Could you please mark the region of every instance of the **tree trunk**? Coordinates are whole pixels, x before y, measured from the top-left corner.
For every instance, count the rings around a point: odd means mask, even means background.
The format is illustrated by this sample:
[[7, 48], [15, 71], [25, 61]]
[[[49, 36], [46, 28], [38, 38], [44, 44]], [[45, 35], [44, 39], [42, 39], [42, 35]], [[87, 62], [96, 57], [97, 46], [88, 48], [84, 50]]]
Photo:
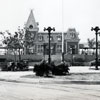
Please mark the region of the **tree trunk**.
[[19, 63], [21, 60], [20, 48], [19, 49]]
[[15, 48], [14, 50], [14, 59], [16, 63], [16, 57]]

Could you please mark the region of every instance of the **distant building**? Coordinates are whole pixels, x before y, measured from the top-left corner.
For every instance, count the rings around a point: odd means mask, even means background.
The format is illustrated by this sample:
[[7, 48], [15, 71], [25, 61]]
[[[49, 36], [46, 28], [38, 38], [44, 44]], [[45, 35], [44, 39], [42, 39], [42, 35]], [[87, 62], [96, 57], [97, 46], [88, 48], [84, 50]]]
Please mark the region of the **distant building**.
[[[29, 16], [29, 17], [25, 26], [25, 49], [24, 53], [27, 54], [48, 54], [48, 48], [49, 50], [48, 43], [48, 33], [46, 32], [39, 32], [39, 29], [38, 24], [35, 20], [34, 15], [32, 11], [32, 9]], [[75, 28], [69, 28], [67, 32], [64, 32], [64, 53], [72, 53], [73, 49], [74, 51], [75, 52], [73, 53], [78, 54], [79, 48], [79, 40], [80, 40], [78, 36], [79, 34], [80, 33], [76, 32]], [[51, 54], [58, 54], [62, 53], [62, 33], [60, 32], [52, 32], [51, 35]]]
[[[86, 43], [80, 43], [79, 46], [79, 54], [83, 54], [92, 55], [96, 54], [96, 42], [94, 40], [95, 43], [93, 47], [89, 47], [88, 42]], [[98, 53], [100, 56], [100, 41], [98, 41]]]

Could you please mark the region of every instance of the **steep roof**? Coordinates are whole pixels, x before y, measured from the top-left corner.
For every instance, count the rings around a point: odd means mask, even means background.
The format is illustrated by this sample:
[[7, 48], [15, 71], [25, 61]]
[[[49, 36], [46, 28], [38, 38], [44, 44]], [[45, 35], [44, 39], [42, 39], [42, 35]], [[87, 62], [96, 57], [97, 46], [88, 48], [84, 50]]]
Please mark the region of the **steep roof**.
[[35, 19], [32, 9], [31, 11], [26, 24], [25, 27], [28, 28], [29, 28], [31, 24], [33, 27], [33, 29], [37, 29], [38, 27], [36, 22]]

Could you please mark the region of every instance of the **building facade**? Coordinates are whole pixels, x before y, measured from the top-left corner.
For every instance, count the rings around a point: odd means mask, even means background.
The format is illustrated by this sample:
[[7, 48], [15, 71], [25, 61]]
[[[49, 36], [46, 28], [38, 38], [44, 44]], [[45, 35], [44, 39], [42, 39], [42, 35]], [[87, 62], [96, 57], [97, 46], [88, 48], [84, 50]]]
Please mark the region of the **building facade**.
[[[49, 49], [48, 45], [48, 41], [49, 37], [47, 32], [39, 32], [39, 29], [38, 24], [35, 20], [34, 15], [32, 11], [32, 9], [29, 16], [29, 17], [25, 26], [25, 54], [48, 54]], [[75, 28], [71, 28], [66, 32], [64, 32], [64, 53], [73, 53], [78, 54], [79, 46], [79, 40], [80, 40], [78, 36], [79, 34], [80, 33], [76, 32]], [[51, 35], [50, 39], [51, 43], [51, 54], [58, 54], [62, 53], [62, 33], [60, 32], [52, 32]]]

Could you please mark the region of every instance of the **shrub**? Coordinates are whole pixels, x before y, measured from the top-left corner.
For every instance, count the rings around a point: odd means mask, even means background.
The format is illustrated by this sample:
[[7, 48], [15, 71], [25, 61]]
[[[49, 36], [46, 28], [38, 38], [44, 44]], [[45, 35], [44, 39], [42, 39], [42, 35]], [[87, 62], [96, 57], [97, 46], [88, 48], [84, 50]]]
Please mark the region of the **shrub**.
[[84, 62], [73, 62], [73, 64], [71, 65], [76, 66], [84, 66]]
[[44, 61], [39, 64], [35, 64], [33, 71], [35, 72], [37, 76], [46, 76], [44, 75], [49, 76], [49, 72], [52, 72], [53, 75], [64, 75], [68, 73], [69, 73], [69, 71], [68, 64], [64, 63], [60, 63], [59, 65], [55, 65], [54, 62], [51, 62], [51, 64], [49, 64]]
[[61, 64], [54, 66], [56, 65], [53, 66], [52, 73], [55, 75], [65, 75], [69, 73], [69, 68], [68, 64], [66, 64], [64, 62], [60, 63]]
[[46, 60], [43, 61], [39, 64], [35, 64], [34, 67], [33, 71], [35, 72], [37, 76], [46, 76], [44, 75], [49, 76], [49, 72], [51, 71], [51, 66], [47, 63], [44, 61]]
[[75, 56], [74, 61], [75, 62], [83, 62], [86, 61], [82, 58], [76, 58]]

